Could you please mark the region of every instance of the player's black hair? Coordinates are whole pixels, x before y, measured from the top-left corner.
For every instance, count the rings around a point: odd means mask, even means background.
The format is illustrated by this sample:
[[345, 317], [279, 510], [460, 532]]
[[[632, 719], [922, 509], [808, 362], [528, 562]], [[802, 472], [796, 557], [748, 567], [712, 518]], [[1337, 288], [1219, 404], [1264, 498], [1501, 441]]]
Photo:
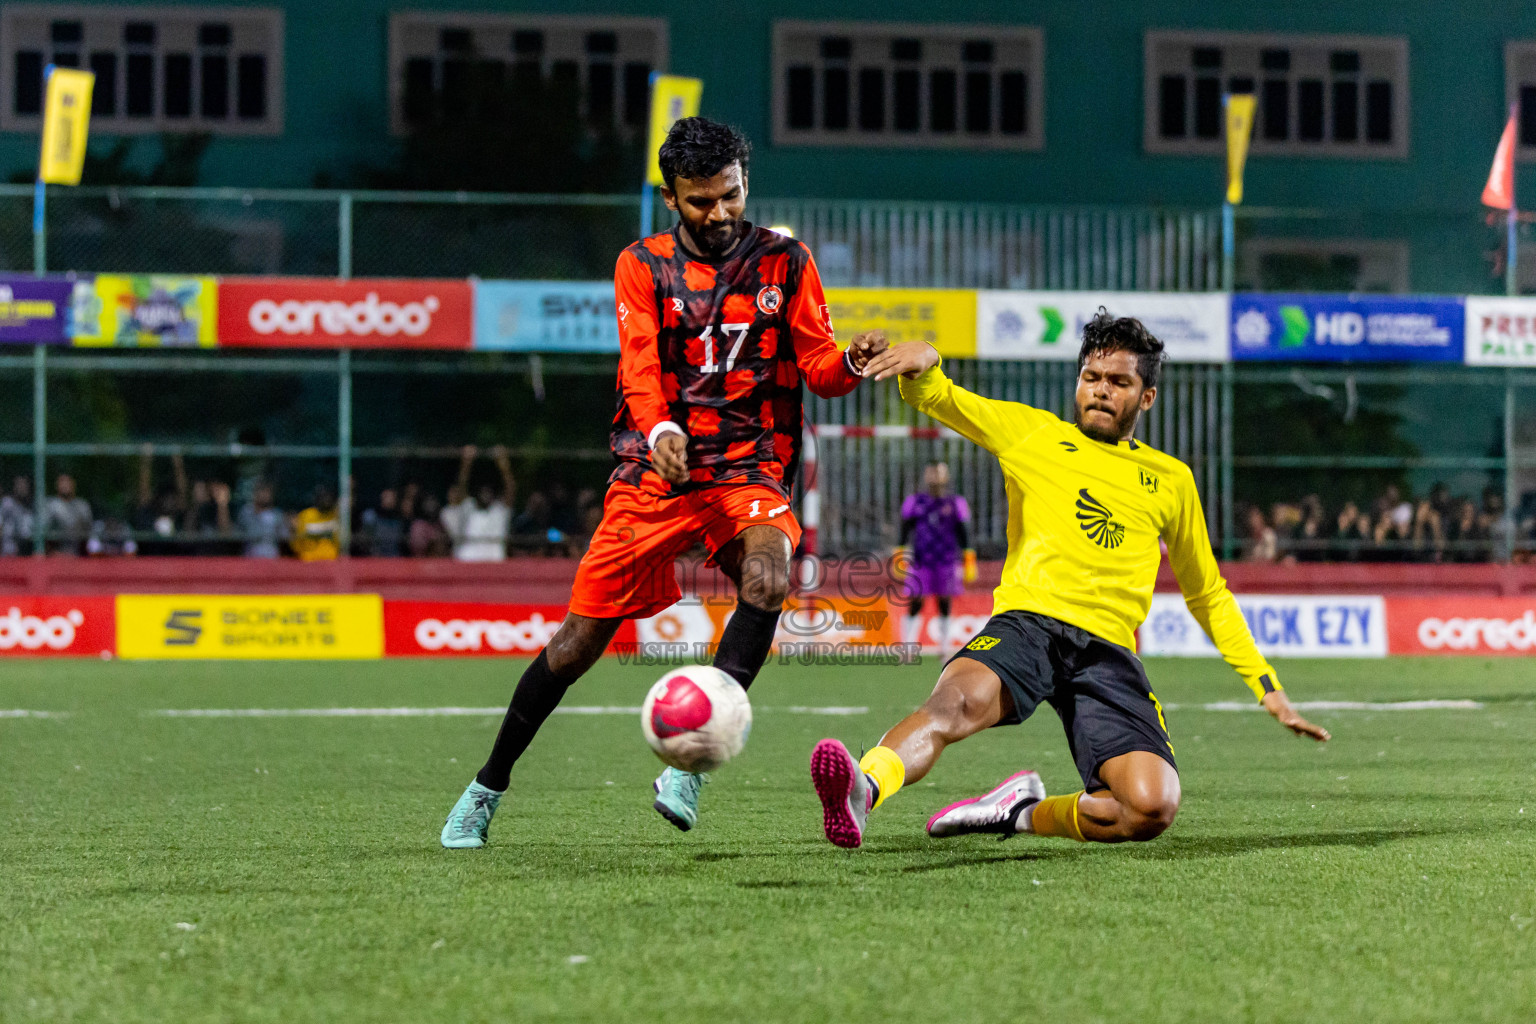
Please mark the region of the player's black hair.
[[696, 116], [679, 119], [674, 123], [658, 153], [659, 165], [667, 188], [672, 189], [676, 177], [701, 179], [713, 177], [734, 162], [739, 162], [744, 176], [747, 170], [751, 147], [747, 138], [731, 125]]
[[1105, 307], [1101, 306], [1097, 314], [1083, 327], [1082, 341], [1077, 364], [1079, 372], [1092, 354], [1119, 351], [1126, 351], [1136, 356], [1139, 374], [1145, 389], [1158, 387], [1161, 370], [1165, 357], [1163, 343], [1148, 331], [1142, 321], [1129, 317], [1114, 318], [1110, 315]]

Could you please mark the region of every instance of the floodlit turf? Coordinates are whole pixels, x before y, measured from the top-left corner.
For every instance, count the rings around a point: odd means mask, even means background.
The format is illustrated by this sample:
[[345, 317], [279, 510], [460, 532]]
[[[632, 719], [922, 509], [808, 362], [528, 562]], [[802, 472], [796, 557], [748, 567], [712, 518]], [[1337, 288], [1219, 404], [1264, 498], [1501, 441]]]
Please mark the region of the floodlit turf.
[[[874, 813], [866, 849], [845, 853], [825, 843], [805, 763], [814, 740], [834, 734], [858, 751], [928, 692], [935, 669], [769, 667], [753, 695], [759, 710], [748, 751], [705, 788], [700, 828], [681, 835], [650, 810], [650, 781], [658, 769], [632, 716], [557, 716], [519, 766], [485, 851], [442, 851], [437, 831], [495, 732], [493, 718], [172, 719], [145, 714], [161, 708], [502, 705], [522, 663], [167, 664], [7, 662], [0, 670], [0, 708], [69, 712], [61, 718], [0, 718], [0, 1021], [27, 1021], [893, 1021], [1515, 1021], [1536, 1018], [1536, 669], [1516, 659], [1288, 663], [1280, 671], [1297, 699], [1478, 698], [1483, 710], [1318, 713], [1336, 739], [1324, 748], [1289, 736], [1262, 714], [1202, 711], [1198, 705], [1247, 693], [1220, 662], [1158, 661], [1147, 667], [1168, 715], [1184, 776], [1185, 806], [1170, 833], [1147, 846], [1093, 847], [1052, 840], [926, 839], [926, 816], [1022, 767], [1036, 766], [1053, 792], [1078, 787], [1057, 722], [1049, 710], [1021, 728], [993, 731], [952, 750], [935, 772]], [[570, 697], [575, 704], [636, 705], [658, 670], [603, 663]], [[867, 715], [822, 718], [778, 710], [793, 705], [869, 705]]]

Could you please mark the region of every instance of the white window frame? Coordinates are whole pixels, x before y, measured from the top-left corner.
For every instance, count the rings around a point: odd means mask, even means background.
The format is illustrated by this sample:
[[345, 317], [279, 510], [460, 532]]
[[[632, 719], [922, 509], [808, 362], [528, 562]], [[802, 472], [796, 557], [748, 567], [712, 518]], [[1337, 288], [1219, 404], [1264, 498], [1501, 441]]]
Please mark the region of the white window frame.
[[[1373, 159], [1408, 159], [1410, 152], [1411, 103], [1408, 42], [1405, 36], [1387, 35], [1275, 33], [1251, 33], [1172, 29], [1147, 29], [1144, 35], [1143, 80], [1143, 146], [1146, 153], [1161, 155], [1224, 155], [1225, 137], [1166, 139], [1159, 134], [1160, 78], [1167, 71], [1156, 63], [1156, 49], [1162, 45], [1233, 47], [1262, 49], [1390, 50], [1394, 65], [1391, 78], [1393, 88], [1392, 141], [1387, 144], [1366, 142], [1363, 115], [1358, 142], [1338, 143], [1329, 138], [1313, 142], [1268, 140], [1262, 137], [1261, 111], [1256, 116], [1250, 147], [1250, 155], [1316, 158]], [[1224, 79], [1250, 71], [1223, 66], [1220, 76]], [[1257, 65], [1250, 72], [1257, 86], [1265, 74]]]
[[[0, 131], [34, 133], [41, 131], [42, 116], [14, 114], [15, 50], [13, 20], [42, 18], [50, 21], [117, 22], [119, 32], [110, 49], [121, 56], [128, 50], [121, 40], [121, 25], [128, 22], [155, 22], [157, 39], [151, 48], [156, 57], [155, 114], [149, 117], [130, 117], [125, 114], [126, 62], [119, 60], [118, 112], [112, 116], [93, 115], [90, 126], [91, 133], [111, 136], [174, 133], [206, 133], [216, 136], [275, 136], [283, 134], [285, 118], [285, 11], [275, 7], [94, 5], [75, 3], [53, 4], [6, 4], [0, 5]], [[164, 22], [195, 25], [212, 22], [269, 21], [270, 45], [259, 52], [266, 58], [266, 116], [259, 120], [243, 120], [237, 115], [238, 89], [235, 67], [237, 44], [230, 44], [231, 82], [228, 118], [204, 118], [198, 113], [195, 99], [201, 70], [193, 60], [193, 108], [190, 116], [171, 118], [164, 114], [164, 54], [169, 50], [180, 53], [175, 44], [165, 43]], [[88, 59], [81, 66], [89, 71]], [[89, 46], [82, 45], [82, 56]], [[189, 52], [196, 54], [195, 44]]]
[[[426, 10], [406, 10], [391, 13], [389, 21], [388, 60], [388, 82], [389, 122], [391, 134], [398, 137], [409, 133], [410, 127], [404, 116], [405, 85], [404, 74], [406, 59], [417, 54], [406, 54], [404, 35], [408, 27], [426, 26], [434, 29], [463, 28], [501, 32], [524, 30], [578, 32], [644, 29], [654, 33], [657, 41], [653, 72], [665, 73], [669, 67], [670, 47], [668, 24], [665, 18], [622, 16], [564, 15], [512, 12], [499, 13]], [[509, 62], [512, 54], [510, 48], [504, 51]]]
[[[1369, 267], [1382, 272], [1378, 274], [1367, 274], [1362, 269], [1362, 275], [1376, 278], [1386, 294], [1403, 294], [1411, 292], [1411, 249], [1408, 242], [1400, 239], [1277, 237], [1252, 238], [1242, 243], [1240, 250], [1239, 278], [1252, 282], [1258, 277], [1258, 264], [1264, 257], [1274, 255], [1327, 257], [1341, 255], [1359, 257], [1363, 268]], [[1349, 291], [1365, 291], [1362, 285], [1369, 282], [1357, 281]]]
[[[843, 147], [980, 151], [1039, 151], [1045, 148], [1045, 43], [1043, 30], [1035, 26], [1008, 24], [966, 24], [852, 21], [775, 20], [773, 27], [772, 78], [772, 136], [775, 146]], [[915, 38], [926, 43], [935, 39], [960, 41], [989, 40], [1005, 37], [1023, 40], [1030, 46], [1030, 59], [1022, 69], [1027, 74], [1026, 131], [1020, 135], [1004, 135], [996, 128], [986, 135], [968, 133], [963, 126], [963, 113], [957, 105], [957, 129], [950, 133], [935, 133], [925, 127], [909, 132], [891, 128], [876, 133], [857, 128], [856, 96], [850, 93], [851, 115], [848, 130], [810, 129], [789, 129], [787, 71], [791, 60], [786, 53], [786, 37], [805, 34], [882, 39]], [[962, 69], [958, 63], [930, 61], [926, 46], [924, 56], [917, 65], [924, 73], [935, 67]], [[927, 89], [920, 91], [920, 123], [927, 124]], [[878, 66], [890, 72], [896, 65], [888, 58]], [[957, 102], [964, 87], [957, 87]]]
[[[1506, 41], [1505, 48], [1506, 105], [1512, 105], [1518, 101], [1521, 84], [1536, 87], [1536, 39]], [[1516, 158], [1521, 162], [1536, 162], [1536, 144], [1521, 143], [1517, 132]], [[1532, 70], [1530, 78], [1522, 82], [1518, 72], [1518, 64], [1525, 62]]]

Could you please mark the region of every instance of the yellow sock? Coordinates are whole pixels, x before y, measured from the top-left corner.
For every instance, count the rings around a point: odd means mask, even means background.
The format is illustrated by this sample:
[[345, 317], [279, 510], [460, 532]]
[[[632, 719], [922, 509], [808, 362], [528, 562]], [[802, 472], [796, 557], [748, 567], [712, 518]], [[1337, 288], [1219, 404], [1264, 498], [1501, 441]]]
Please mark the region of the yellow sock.
[[873, 806], [877, 807], [901, 788], [905, 778], [905, 765], [892, 748], [877, 746], [867, 752], [860, 761], [858, 768], [873, 778], [878, 788], [878, 798]]
[[1075, 794], [1043, 798], [1033, 809], [1031, 822], [1033, 834], [1044, 837], [1057, 837], [1068, 838], [1078, 841], [1086, 841], [1081, 829], [1077, 809], [1078, 799], [1085, 794], [1081, 791]]

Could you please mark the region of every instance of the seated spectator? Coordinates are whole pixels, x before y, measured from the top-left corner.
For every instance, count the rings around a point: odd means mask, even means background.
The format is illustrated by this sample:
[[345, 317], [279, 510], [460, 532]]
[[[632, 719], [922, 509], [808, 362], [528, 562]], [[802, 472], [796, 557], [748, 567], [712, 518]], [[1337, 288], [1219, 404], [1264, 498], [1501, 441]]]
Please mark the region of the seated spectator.
[[0, 555], [11, 556], [32, 553], [34, 511], [30, 477], [18, 475], [14, 478], [11, 492], [0, 498]]
[[56, 553], [66, 555], [80, 555], [95, 525], [89, 503], [77, 494], [74, 478], [66, 473], [60, 473], [56, 479], [56, 494], [47, 501], [44, 529], [45, 535], [51, 537]]
[[1415, 505], [1412, 528], [1412, 546], [1416, 560], [1439, 562], [1444, 559], [1445, 543], [1445, 516], [1450, 510], [1450, 491], [1444, 483], [1438, 482], [1431, 489], [1429, 496]]
[[1459, 499], [1453, 503], [1451, 515], [1445, 526], [1446, 544], [1451, 560], [1464, 563], [1484, 560], [1486, 553], [1482, 542], [1487, 540], [1486, 536], [1480, 536], [1476, 506], [1470, 499]]
[[206, 556], [230, 555], [239, 552], [239, 544], [231, 539], [234, 525], [231, 512], [232, 492], [228, 484], [218, 481], [197, 480], [192, 484], [182, 527], [183, 533], [188, 539], [195, 538], [189, 553]]
[[313, 505], [303, 510], [294, 517], [290, 547], [301, 561], [335, 560], [339, 555], [339, 530], [340, 522], [334, 489], [321, 483], [315, 487]]
[[1413, 514], [1413, 505], [1403, 498], [1396, 484], [1389, 484], [1375, 504], [1372, 531], [1372, 540], [1377, 560], [1404, 560], [1411, 549]]
[[1320, 561], [1327, 558], [1328, 530], [1326, 513], [1320, 497], [1314, 493], [1304, 497], [1301, 507], [1301, 520], [1290, 541], [1286, 546], [1289, 550], [1289, 557], [1299, 561]]
[[281, 557], [281, 544], [288, 539], [289, 525], [287, 516], [273, 505], [273, 487], [264, 481], [258, 481], [253, 489], [251, 500], [240, 510], [238, 523], [243, 542], [243, 554], [249, 558], [275, 559]]
[[1336, 549], [1342, 552], [1347, 559], [1352, 561], [1360, 559], [1363, 550], [1372, 540], [1371, 520], [1359, 508], [1355, 502], [1349, 501], [1344, 505], [1336, 518], [1334, 536]]
[[1488, 487], [1483, 491], [1483, 502], [1478, 514], [1478, 530], [1489, 540], [1486, 559], [1506, 562], [1510, 560], [1513, 544], [1513, 525], [1505, 507], [1503, 494], [1498, 488]]
[[435, 496], [429, 493], [422, 495], [409, 522], [407, 542], [409, 552], [412, 557], [447, 557], [450, 553], [448, 536], [441, 522], [441, 504]]
[[1266, 521], [1262, 509], [1255, 505], [1248, 507], [1245, 519], [1245, 560], [1259, 562], [1275, 562], [1278, 556], [1278, 540], [1275, 531]]
[[398, 492], [391, 487], [381, 491], [376, 505], [362, 513], [357, 548], [363, 556], [397, 558], [405, 554], [406, 521], [400, 507]]
[[111, 516], [95, 524], [92, 534], [86, 544], [86, 554], [95, 557], [109, 557], [132, 556], [138, 554], [138, 546], [127, 523], [119, 518]]
[[136, 503], [129, 520], [134, 532], [154, 535], [156, 539], [144, 541], [140, 546], [142, 553], [149, 555], [169, 555], [186, 553], [171, 541], [184, 523], [188, 507], [188, 484], [181, 453], [171, 454], [172, 482], [156, 493], [153, 482], [153, 467], [154, 445], [145, 444], [141, 450]]
[[[509, 454], [504, 447], [498, 446], [489, 452], [501, 480], [502, 488], [500, 494], [489, 484], [482, 484], [474, 489], [471, 496], [442, 510], [442, 523], [453, 543], [453, 555], [456, 560], [471, 562], [501, 561], [506, 558], [506, 543], [512, 520], [511, 509], [515, 493], [515, 481], [511, 471]], [[470, 473], [479, 449], [467, 445], [462, 451], [459, 475], [456, 487], [460, 493], [469, 493]]]

